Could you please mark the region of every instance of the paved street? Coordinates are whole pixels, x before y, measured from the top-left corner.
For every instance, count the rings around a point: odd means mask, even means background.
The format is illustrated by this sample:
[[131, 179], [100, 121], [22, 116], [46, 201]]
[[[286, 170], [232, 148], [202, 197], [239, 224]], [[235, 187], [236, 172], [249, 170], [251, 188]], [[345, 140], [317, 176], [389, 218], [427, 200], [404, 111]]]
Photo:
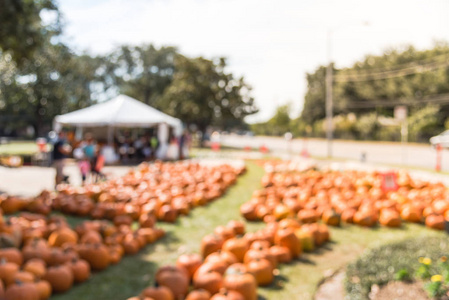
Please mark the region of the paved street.
[[[408, 144], [406, 147], [402, 147], [400, 143], [376, 142], [338, 141], [334, 140], [332, 148], [334, 158], [338, 158], [356, 160], [360, 160], [363, 152], [366, 152], [366, 161], [370, 163], [376, 163], [407, 166], [434, 169], [436, 162], [436, 150], [429, 145]], [[226, 135], [221, 137], [222, 146], [241, 148], [248, 146], [254, 148], [258, 148], [264, 144], [271, 151], [288, 153], [290, 150], [293, 154], [297, 155], [306, 147], [310, 155], [318, 157], [327, 157], [327, 142], [323, 139], [309, 139], [306, 141], [302, 139], [295, 139], [289, 143], [285, 139], [278, 137], [255, 137], [232, 135]], [[444, 149], [442, 157], [442, 171], [449, 171], [449, 151]]]

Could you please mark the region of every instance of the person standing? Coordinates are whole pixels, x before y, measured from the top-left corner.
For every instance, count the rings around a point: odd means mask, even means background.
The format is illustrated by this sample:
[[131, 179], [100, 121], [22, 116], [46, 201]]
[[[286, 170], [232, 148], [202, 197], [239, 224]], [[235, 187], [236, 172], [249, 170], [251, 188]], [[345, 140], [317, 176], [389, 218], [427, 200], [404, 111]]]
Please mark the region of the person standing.
[[63, 172], [65, 160], [70, 153], [71, 152], [71, 148], [66, 142], [66, 136], [64, 131], [60, 131], [58, 135], [58, 138], [53, 148], [52, 155], [53, 164], [56, 170], [55, 183], [55, 188], [56, 188], [58, 184], [62, 183], [64, 176]]

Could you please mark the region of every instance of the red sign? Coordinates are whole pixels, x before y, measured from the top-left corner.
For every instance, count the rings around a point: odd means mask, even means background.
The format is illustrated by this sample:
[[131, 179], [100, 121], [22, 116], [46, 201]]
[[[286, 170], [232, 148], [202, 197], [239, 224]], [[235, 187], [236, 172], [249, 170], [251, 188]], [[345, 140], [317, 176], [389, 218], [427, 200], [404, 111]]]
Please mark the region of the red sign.
[[397, 191], [399, 187], [397, 183], [397, 174], [394, 172], [388, 172], [381, 174], [382, 176], [382, 189], [384, 192], [393, 191]]

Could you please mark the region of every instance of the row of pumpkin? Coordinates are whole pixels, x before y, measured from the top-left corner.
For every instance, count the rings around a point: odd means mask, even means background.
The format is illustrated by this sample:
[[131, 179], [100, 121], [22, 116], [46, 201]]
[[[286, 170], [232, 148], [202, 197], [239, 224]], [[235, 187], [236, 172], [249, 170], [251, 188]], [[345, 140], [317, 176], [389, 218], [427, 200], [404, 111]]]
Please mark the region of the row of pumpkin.
[[200, 254], [184, 254], [178, 257], [176, 265], [163, 266], [156, 271], [155, 278], [156, 286], [147, 287], [137, 296], [129, 298], [128, 300], [172, 300], [176, 299], [197, 300], [257, 300], [257, 286], [271, 285], [278, 271], [278, 265], [288, 263], [302, 255], [303, 249], [311, 250], [329, 240], [329, 232], [327, 226], [323, 224], [316, 224], [302, 225], [292, 218], [268, 223], [265, 228], [253, 233], [246, 233], [244, 223], [233, 220], [226, 225], [215, 228], [214, 233], [203, 237], [201, 244]]
[[69, 185], [58, 185], [58, 194], [44, 191], [38, 196], [32, 199], [27, 199], [3, 195], [0, 199], [0, 206], [5, 214], [11, 214], [21, 210], [47, 215], [53, 210], [60, 211], [65, 214], [89, 217], [96, 219], [107, 219], [121, 222], [125, 221], [130, 223], [151, 212], [159, 220], [167, 222], [175, 222], [178, 216], [188, 214], [191, 209], [197, 206], [204, 205], [221, 196], [230, 186], [236, 182], [237, 176], [245, 172], [245, 167], [234, 167], [225, 164], [211, 167], [193, 163], [180, 162], [174, 163], [162, 163], [158, 162], [153, 164], [144, 163], [124, 176], [101, 183], [82, 187], [73, 187]]
[[241, 206], [240, 211], [244, 218], [250, 221], [263, 221], [267, 222], [289, 218], [296, 218], [302, 223], [314, 223], [321, 219], [327, 225], [338, 226], [342, 222], [371, 227], [379, 223], [384, 226], [400, 228], [402, 221], [422, 223], [431, 228], [444, 230], [445, 220], [449, 220], [449, 191], [442, 183], [435, 183], [413, 179], [405, 172], [397, 172], [397, 188], [389, 191], [384, 188], [384, 177], [381, 173], [375, 172], [345, 171], [335, 171], [321, 172], [312, 170], [301, 173], [267, 173], [262, 179], [263, 189], [254, 192], [252, 198]]
[[164, 235], [164, 231], [153, 227], [139, 227], [136, 231], [127, 225], [116, 226], [107, 221], [84, 221], [72, 229], [63, 216], [46, 217], [42, 215], [23, 212], [19, 216], [1, 217], [0, 229], [0, 299], [13, 300], [44, 300], [49, 298], [52, 293], [62, 293], [67, 291], [76, 283], [80, 283], [90, 278], [91, 270], [98, 271], [106, 269], [109, 265], [118, 263], [125, 254], [135, 254], [146, 245], [154, 242]]

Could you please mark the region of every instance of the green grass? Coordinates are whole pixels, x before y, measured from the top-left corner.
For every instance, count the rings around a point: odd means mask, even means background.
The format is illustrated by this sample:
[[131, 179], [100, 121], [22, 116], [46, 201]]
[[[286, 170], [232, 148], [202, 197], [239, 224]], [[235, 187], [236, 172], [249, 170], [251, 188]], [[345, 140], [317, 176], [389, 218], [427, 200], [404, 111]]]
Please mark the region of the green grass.
[[0, 155], [31, 155], [37, 152], [38, 148], [36, 142], [32, 141], [19, 141], [17, 142], [13, 142], [6, 144], [1, 144], [0, 147]]
[[[179, 218], [176, 224], [160, 224], [167, 232], [167, 236], [155, 244], [148, 246], [136, 256], [127, 257], [120, 263], [94, 275], [88, 282], [76, 286], [67, 293], [53, 296], [51, 300], [78, 300], [125, 299], [137, 294], [144, 288], [153, 283], [153, 277], [158, 267], [167, 264], [173, 264], [181, 253], [199, 252], [201, 237], [212, 232], [216, 226], [225, 224], [232, 219], [241, 219], [239, 212], [240, 205], [249, 200], [254, 190], [260, 188], [260, 180], [264, 173], [263, 168], [254, 162], [247, 161], [248, 172], [239, 178], [237, 184], [229, 189], [223, 197], [205, 207], [200, 207], [193, 210], [189, 216]], [[258, 290], [261, 299], [311, 299], [318, 284], [327, 270], [341, 268], [358, 257], [366, 248], [417, 235], [438, 235], [442, 233], [429, 230], [423, 226], [412, 224], [406, 224], [400, 229], [390, 229], [379, 227], [368, 229], [355, 226], [345, 226], [338, 228], [331, 228], [332, 241], [311, 254], [307, 254], [297, 261], [280, 267], [280, 274], [273, 285]], [[264, 223], [247, 223], [247, 231], [254, 231], [263, 227]], [[79, 218], [68, 218], [71, 225], [80, 222]]]
[[[368, 295], [373, 284], [382, 285], [394, 280], [397, 273], [401, 270], [413, 277], [419, 266], [418, 257], [429, 257], [434, 261], [438, 261], [441, 256], [446, 255], [449, 251], [449, 242], [446, 235], [440, 234], [431, 237], [427, 236], [408, 239], [401, 241], [392, 243], [371, 249], [354, 262], [349, 265], [347, 269], [345, 287], [349, 299], [354, 300], [360, 300], [369, 299]], [[437, 274], [436, 269], [436, 264], [431, 265], [431, 274]]]

